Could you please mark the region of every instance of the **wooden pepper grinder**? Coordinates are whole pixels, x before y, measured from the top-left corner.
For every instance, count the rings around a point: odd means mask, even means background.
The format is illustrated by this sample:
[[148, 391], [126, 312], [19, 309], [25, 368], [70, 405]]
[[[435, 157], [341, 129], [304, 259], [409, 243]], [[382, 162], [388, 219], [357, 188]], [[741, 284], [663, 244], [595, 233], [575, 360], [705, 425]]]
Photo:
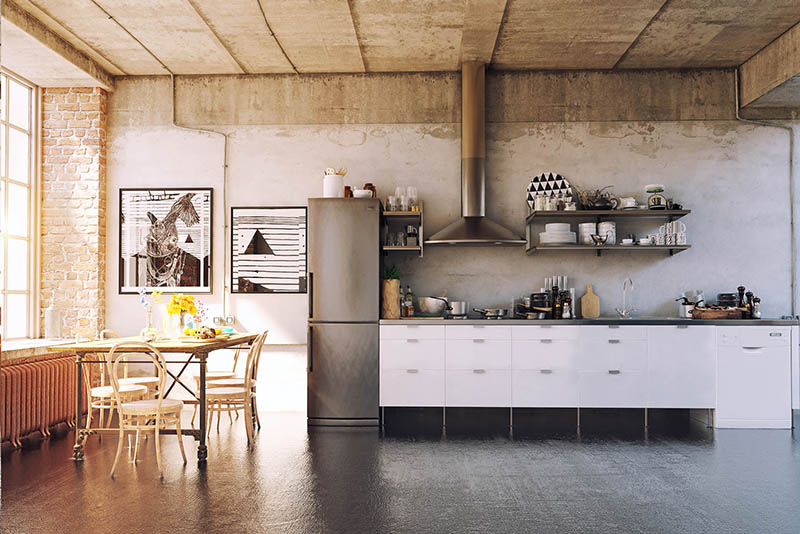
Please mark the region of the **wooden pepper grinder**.
[[753, 307], [754, 303], [753, 298], [753, 294], [751, 291], [747, 291], [745, 295], [747, 299], [747, 307], [748, 309], [747, 314], [747, 318], [753, 319]]
[[744, 298], [745, 296], [745, 288], [744, 286], [740, 286], [737, 288], [739, 297], [738, 298], [738, 307], [743, 307], [745, 306], [745, 302]]

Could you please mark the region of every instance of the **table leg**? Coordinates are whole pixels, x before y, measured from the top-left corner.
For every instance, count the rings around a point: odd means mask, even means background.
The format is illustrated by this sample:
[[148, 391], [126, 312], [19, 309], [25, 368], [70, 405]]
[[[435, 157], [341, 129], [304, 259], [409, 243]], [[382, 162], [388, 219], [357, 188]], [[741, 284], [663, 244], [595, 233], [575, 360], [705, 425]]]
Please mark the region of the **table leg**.
[[206, 393], [206, 361], [207, 355], [204, 351], [198, 354], [200, 362], [200, 397], [199, 401], [200, 419], [200, 441], [197, 452], [199, 462], [205, 462], [207, 459], [207, 447], [206, 443], [207, 431], [207, 422], [206, 418], [207, 414]]
[[73, 450], [73, 459], [77, 461], [83, 459], [84, 455], [84, 444], [86, 436], [84, 432], [82, 432], [83, 428], [81, 420], [82, 388], [82, 380], [81, 357], [79, 354], [76, 358], [76, 403], [75, 426], [75, 444]]

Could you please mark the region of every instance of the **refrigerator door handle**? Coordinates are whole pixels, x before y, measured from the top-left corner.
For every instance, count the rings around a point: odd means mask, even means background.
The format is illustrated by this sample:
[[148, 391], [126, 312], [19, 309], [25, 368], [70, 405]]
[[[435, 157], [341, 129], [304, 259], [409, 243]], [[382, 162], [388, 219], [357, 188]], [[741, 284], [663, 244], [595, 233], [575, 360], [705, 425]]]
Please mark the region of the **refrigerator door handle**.
[[308, 324], [307, 343], [307, 350], [308, 354], [307, 363], [309, 373], [313, 372], [313, 326]]
[[311, 319], [313, 318], [313, 272], [309, 272], [308, 275], [308, 318]]

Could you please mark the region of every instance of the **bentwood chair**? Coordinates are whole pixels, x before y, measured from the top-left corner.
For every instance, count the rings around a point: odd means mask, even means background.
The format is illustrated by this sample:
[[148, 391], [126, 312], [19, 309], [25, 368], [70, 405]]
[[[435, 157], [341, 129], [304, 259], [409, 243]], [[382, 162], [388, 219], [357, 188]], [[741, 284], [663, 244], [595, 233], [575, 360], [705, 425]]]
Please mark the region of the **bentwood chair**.
[[[171, 426], [176, 428], [179, 448], [185, 464], [186, 458], [181, 433], [180, 418], [184, 403], [180, 400], [163, 398], [166, 380], [166, 362], [159, 350], [145, 341], [123, 341], [114, 345], [108, 355], [106, 363], [107, 369], [116, 398], [119, 417], [119, 439], [115, 459], [109, 476], [113, 478], [114, 472], [121, 454], [125, 432], [136, 432], [136, 445], [134, 455], [134, 463], [138, 450], [140, 432], [154, 432], [155, 440], [156, 456], [159, 472], [163, 474], [159, 438], [161, 430]], [[155, 398], [130, 401], [124, 400], [120, 393], [121, 387], [119, 380], [120, 367], [130, 355], [124, 352], [134, 348], [145, 348], [147, 352], [136, 354], [147, 357], [153, 363], [158, 380]]]
[[[123, 377], [119, 379], [120, 385], [127, 385], [132, 384], [139, 385], [143, 385], [147, 387], [149, 391], [153, 390], [158, 382], [158, 378], [155, 376], [145, 376], [129, 377], [129, 373], [128, 362], [126, 361], [123, 365]], [[100, 332], [100, 339], [102, 340], [116, 338], [120, 337], [117, 333], [110, 329], [106, 329]]]
[[[234, 352], [233, 363], [230, 372], [226, 371], [206, 371], [206, 382], [207, 384], [224, 379], [235, 379], [236, 375], [235, 373], [236, 367], [241, 351], [241, 346], [237, 346]], [[194, 376], [195, 384], [195, 389], [199, 398], [200, 380], [200, 376]], [[197, 412], [198, 404], [194, 404], [191, 422], [193, 427]], [[230, 411], [228, 414], [230, 419]]]
[[248, 444], [252, 444], [255, 427], [256, 410], [255, 401], [254, 367], [262, 348], [268, 332], [264, 332], [255, 338], [248, 352], [243, 383], [242, 387], [207, 387], [206, 392], [208, 423], [208, 430], [210, 435], [212, 415], [217, 412], [217, 425], [219, 429], [219, 421], [222, 411], [227, 411], [243, 409], [245, 416], [245, 425], [247, 436]]

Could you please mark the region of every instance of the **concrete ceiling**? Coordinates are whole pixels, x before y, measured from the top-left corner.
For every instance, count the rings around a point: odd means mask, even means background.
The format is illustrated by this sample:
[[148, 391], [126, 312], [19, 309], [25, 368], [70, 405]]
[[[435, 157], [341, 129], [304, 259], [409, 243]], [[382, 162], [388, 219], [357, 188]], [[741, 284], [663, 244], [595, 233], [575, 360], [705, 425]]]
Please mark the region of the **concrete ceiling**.
[[739, 66], [800, 20], [800, 0], [436, 0], [216, 0], [11, 0], [112, 75], [164, 74], [167, 69], [176, 74], [437, 71], [457, 71], [461, 58], [485, 58], [497, 69], [533, 69], [694, 68]]

